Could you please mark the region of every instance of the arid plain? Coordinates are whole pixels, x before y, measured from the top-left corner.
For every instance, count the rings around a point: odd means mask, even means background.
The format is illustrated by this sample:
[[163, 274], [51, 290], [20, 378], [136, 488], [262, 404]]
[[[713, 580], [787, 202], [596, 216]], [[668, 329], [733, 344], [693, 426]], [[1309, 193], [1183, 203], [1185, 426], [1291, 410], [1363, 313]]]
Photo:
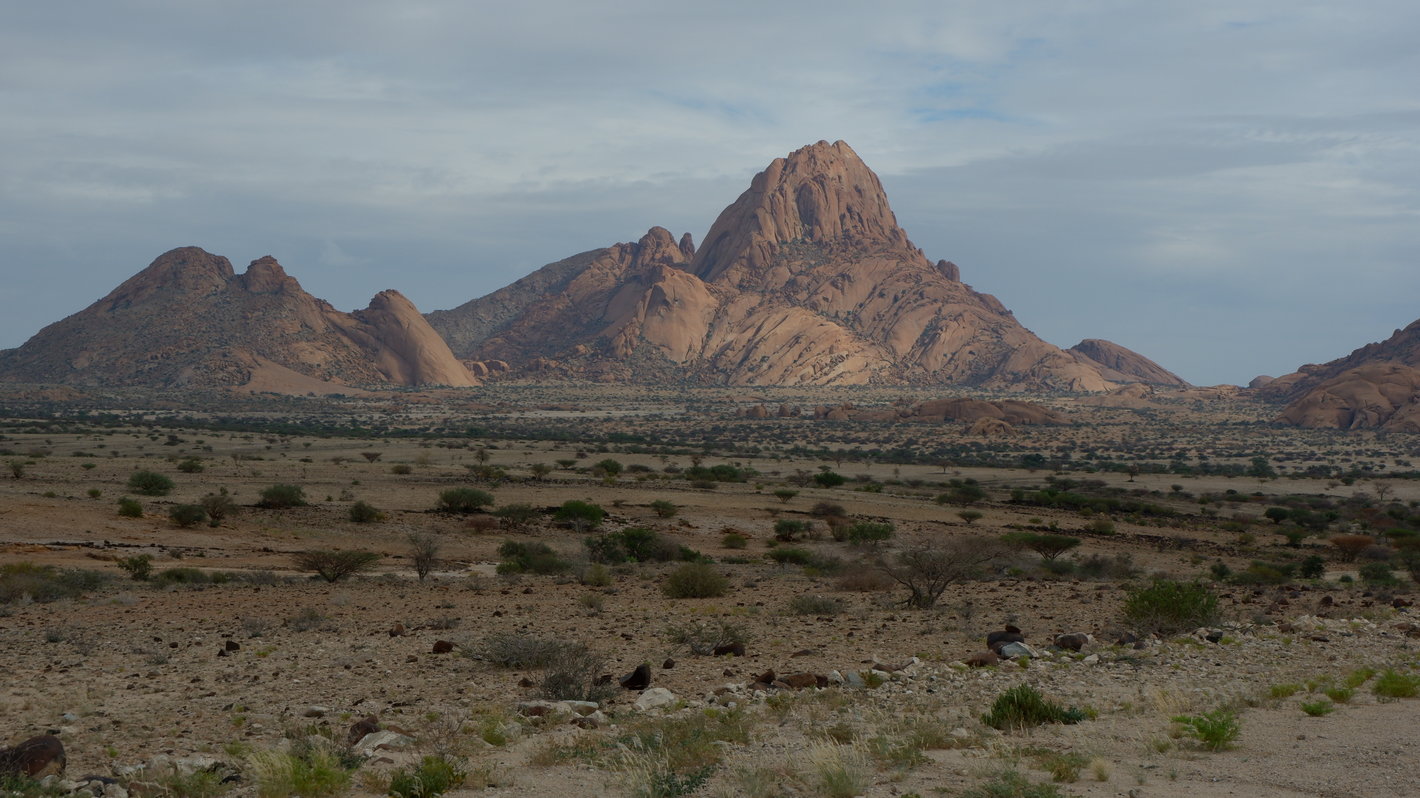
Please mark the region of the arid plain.
[[[1408, 557], [1420, 518], [1414, 435], [1293, 429], [1272, 424], [1280, 408], [1224, 389], [1151, 389], [1097, 396], [1032, 397], [1065, 422], [984, 429], [957, 421], [834, 419], [962, 394], [907, 388], [631, 390], [606, 386], [496, 385], [465, 392], [389, 392], [342, 398], [77, 392], [60, 398], [7, 389], [0, 496], [0, 561], [7, 570], [0, 625], [7, 674], [0, 700], [6, 742], [55, 732], [68, 748], [67, 788], [105, 795], [271, 794], [270, 751], [290, 758], [329, 748], [342, 783], [331, 794], [384, 794], [427, 755], [455, 764], [466, 778], [450, 795], [545, 795], [577, 790], [626, 795], [1399, 795], [1420, 783], [1415, 688], [1420, 642]], [[1217, 616], [1182, 626], [1139, 615], [1139, 598], [1162, 578], [1217, 598]], [[1011, 724], [991, 716], [1004, 692], [1029, 684], [1076, 723]], [[300, 552], [359, 551], [380, 556], [368, 570], [328, 583], [297, 564]], [[225, 493], [226, 517], [183, 524], [178, 509]], [[987, 635], [1011, 626], [1030, 649], [987, 658]], [[350, 726], [370, 716], [392, 735], [349, 751]], [[537, 703], [558, 689], [552, 674], [601, 705]], [[169, 493], [143, 496], [129, 481], [145, 470], [172, 480]], [[935, 564], [944, 565], [940, 596], [907, 605]], [[1210, 748], [1206, 719], [1232, 719], [1238, 736]], [[646, 664], [652, 690], [623, 689], [616, 681]], [[276, 485], [298, 486], [304, 505], [269, 501]], [[1058, 635], [1090, 634], [1079, 650]]]

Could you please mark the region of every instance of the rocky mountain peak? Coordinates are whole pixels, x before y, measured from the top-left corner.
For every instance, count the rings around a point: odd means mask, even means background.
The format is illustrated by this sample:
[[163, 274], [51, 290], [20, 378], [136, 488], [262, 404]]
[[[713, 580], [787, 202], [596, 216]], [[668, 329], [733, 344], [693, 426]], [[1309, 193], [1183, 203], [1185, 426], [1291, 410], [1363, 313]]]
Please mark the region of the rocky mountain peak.
[[744, 287], [765, 282], [776, 287], [793, 276], [784, 272], [785, 260], [854, 251], [901, 250], [920, 258], [897, 223], [879, 179], [843, 140], [830, 144], [821, 141], [774, 160], [752, 180], [751, 186], [717, 218], [695, 256], [691, 271], [707, 282], [728, 282]]
[[235, 273], [228, 258], [211, 254], [200, 248], [190, 246], [173, 249], [160, 256], [149, 265], [114, 289], [103, 301], [112, 310], [143, 302], [155, 294], [176, 292], [203, 295], [224, 289]]
[[275, 258], [268, 255], [251, 262], [241, 278], [243, 285], [248, 292], [261, 294], [294, 293], [303, 290], [295, 278], [290, 277]]

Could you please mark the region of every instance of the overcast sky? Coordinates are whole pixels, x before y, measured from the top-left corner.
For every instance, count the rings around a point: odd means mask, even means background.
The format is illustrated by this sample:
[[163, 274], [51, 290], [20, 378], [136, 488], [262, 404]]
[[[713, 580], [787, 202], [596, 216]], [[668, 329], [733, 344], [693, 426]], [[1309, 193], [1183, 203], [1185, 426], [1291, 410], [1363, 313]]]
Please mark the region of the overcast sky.
[[271, 253], [312, 293], [347, 311], [364, 306], [376, 291], [396, 287], [425, 311], [453, 307], [571, 254], [637, 238], [654, 224], [700, 236], [770, 160], [818, 139], [846, 139], [882, 179], [900, 223], [930, 258], [956, 261], [967, 283], [998, 296], [1028, 328], [1061, 347], [1092, 336], [1125, 344], [1198, 384], [1237, 383], [1337, 357], [1420, 318], [1420, 4], [1410, 0], [1362, 2], [884, 2], [705, 2], [253, 0], [238, 3], [201, 0], [0, 1], [0, 347], [16, 347], [43, 326], [85, 307], [168, 249], [195, 244], [244, 265]]

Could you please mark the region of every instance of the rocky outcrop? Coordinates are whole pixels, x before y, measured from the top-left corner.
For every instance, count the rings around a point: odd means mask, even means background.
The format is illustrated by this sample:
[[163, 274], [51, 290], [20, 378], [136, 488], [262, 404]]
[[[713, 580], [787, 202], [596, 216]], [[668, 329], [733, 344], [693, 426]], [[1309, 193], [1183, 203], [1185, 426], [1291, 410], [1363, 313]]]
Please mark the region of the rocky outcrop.
[[1340, 359], [1324, 364], [1303, 366], [1299, 371], [1270, 381], [1257, 388], [1258, 394], [1269, 399], [1290, 402], [1277, 419], [1282, 422], [1312, 428], [1359, 429], [1377, 428], [1401, 432], [1420, 432], [1420, 321], [1416, 321], [1383, 342], [1369, 344]]
[[1178, 387], [1188, 387], [1188, 383], [1148, 358], [1110, 341], [1099, 339], [1086, 339], [1067, 350], [1092, 363], [1098, 365], [1105, 376], [1116, 382], [1140, 382], [1155, 385]]
[[1036, 390], [1103, 391], [1115, 384], [1101, 365], [1046, 344], [1018, 323], [999, 301], [964, 284], [954, 263], [928, 261], [899, 227], [878, 179], [846, 144], [820, 142], [773, 161], [716, 220], [699, 249], [657, 227], [635, 244], [621, 244], [552, 264], [509, 287], [451, 310], [429, 314], [430, 322], [464, 359], [508, 361], [512, 374], [555, 373], [584, 378], [767, 385], [901, 383], [973, 385]]
[[0, 378], [23, 382], [164, 387], [234, 387], [283, 392], [329, 391], [357, 385], [470, 386], [478, 383], [414, 306], [396, 291], [383, 291], [363, 310], [345, 314], [309, 294], [270, 256], [253, 261], [244, 274], [236, 274], [228, 260], [192, 246], [167, 252], [95, 304], [42, 330], [21, 347], [0, 354]]

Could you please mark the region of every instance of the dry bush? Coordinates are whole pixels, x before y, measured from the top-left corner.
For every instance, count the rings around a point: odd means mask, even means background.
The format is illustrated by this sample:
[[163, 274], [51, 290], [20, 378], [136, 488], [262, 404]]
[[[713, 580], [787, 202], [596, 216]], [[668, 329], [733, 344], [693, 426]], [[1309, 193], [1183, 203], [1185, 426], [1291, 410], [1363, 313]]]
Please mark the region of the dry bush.
[[880, 592], [892, 589], [896, 583], [894, 579], [881, 569], [871, 568], [850, 568], [835, 582], [835, 589], [847, 592]]

